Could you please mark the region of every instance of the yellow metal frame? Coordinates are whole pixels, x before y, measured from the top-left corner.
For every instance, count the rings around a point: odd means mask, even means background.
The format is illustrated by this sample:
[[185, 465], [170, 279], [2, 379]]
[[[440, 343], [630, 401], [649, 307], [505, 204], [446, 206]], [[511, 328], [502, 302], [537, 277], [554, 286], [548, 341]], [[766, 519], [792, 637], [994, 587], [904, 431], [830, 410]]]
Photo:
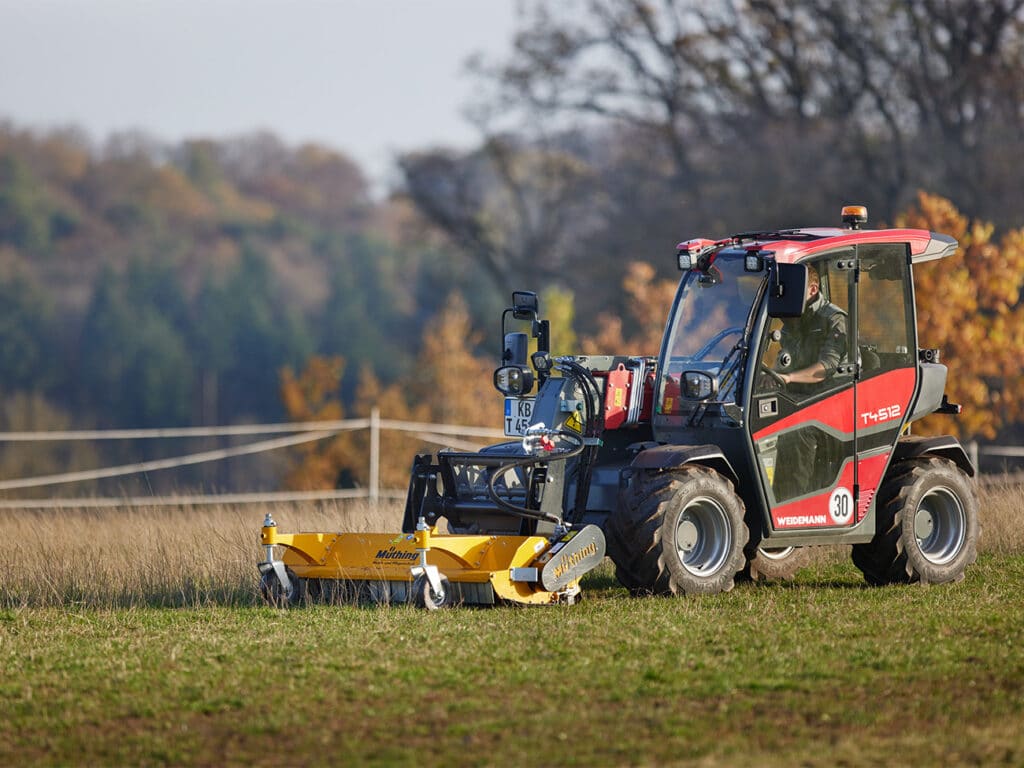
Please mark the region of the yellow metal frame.
[[261, 534], [261, 545], [283, 547], [282, 562], [299, 578], [362, 581], [412, 582], [411, 568], [421, 563], [421, 550], [426, 550], [428, 562], [453, 583], [489, 583], [498, 599], [527, 604], [547, 604], [559, 602], [563, 594], [577, 592], [578, 581], [573, 581], [560, 592], [548, 592], [536, 581], [512, 580], [512, 569], [541, 567], [543, 555], [553, 544], [543, 536], [450, 535], [438, 534], [436, 527], [409, 533], [278, 533], [276, 526], [263, 526]]

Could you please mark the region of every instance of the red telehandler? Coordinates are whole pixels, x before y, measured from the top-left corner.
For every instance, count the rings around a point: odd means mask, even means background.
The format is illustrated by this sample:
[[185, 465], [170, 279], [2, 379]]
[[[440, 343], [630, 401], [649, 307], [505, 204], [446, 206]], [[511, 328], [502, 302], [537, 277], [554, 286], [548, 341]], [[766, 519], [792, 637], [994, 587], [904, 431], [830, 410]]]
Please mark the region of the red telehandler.
[[[412, 600], [431, 609], [458, 602], [568, 602], [576, 598], [579, 577], [610, 555], [621, 583], [635, 593], [716, 593], [731, 589], [737, 576], [787, 578], [804, 564], [808, 546], [852, 544], [853, 561], [870, 584], [958, 582], [974, 559], [980, 530], [972, 464], [956, 438], [911, 436], [910, 423], [932, 413], [960, 413], [944, 394], [947, 371], [937, 350], [919, 347], [912, 271], [917, 264], [950, 256], [958, 246], [949, 236], [916, 229], [865, 230], [866, 208], [843, 208], [844, 227], [745, 232], [720, 240], [690, 239], [676, 248], [681, 277], [658, 357], [550, 355], [549, 324], [540, 318], [536, 293], [519, 291], [502, 317], [503, 355], [493, 383], [505, 397], [505, 432], [514, 439], [473, 453], [449, 451], [415, 457], [401, 534], [278, 534], [274, 525], [264, 526], [263, 590], [268, 599], [290, 601], [342, 592], [376, 600]], [[273, 545], [285, 545], [284, 559], [275, 560]]]

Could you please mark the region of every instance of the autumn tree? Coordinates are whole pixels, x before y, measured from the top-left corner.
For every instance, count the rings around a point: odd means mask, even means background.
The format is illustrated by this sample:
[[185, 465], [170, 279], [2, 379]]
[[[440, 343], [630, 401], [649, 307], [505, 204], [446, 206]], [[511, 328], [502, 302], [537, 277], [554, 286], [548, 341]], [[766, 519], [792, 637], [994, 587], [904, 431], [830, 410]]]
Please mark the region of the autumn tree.
[[[354, 412], [357, 416], [367, 417], [375, 407], [383, 419], [412, 422], [430, 422], [434, 420], [431, 416], [429, 403], [410, 397], [410, 382], [402, 379], [384, 386], [369, 366], [364, 366], [360, 373]], [[435, 451], [439, 446], [426, 443], [407, 432], [395, 430], [380, 430], [380, 449], [379, 482], [382, 489], [403, 489], [408, 486], [410, 469], [414, 454]], [[361, 459], [361, 465], [353, 472], [363, 483], [368, 482], [370, 442], [369, 432], [365, 430], [351, 433], [351, 441], [357, 454]]]
[[621, 316], [607, 313], [600, 314], [597, 334], [583, 340], [583, 350], [589, 354], [624, 354], [648, 356], [655, 356], [659, 353], [666, 320], [676, 291], [677, 281], [664, 279], [658, 280], [653, 266], [645, 262], [631, 262], [622, 283], [623, 292], [628, 298], [628, 311], [633, 321], [631, 330], [627, 330]]
[[493, 371], [498, 366], [499, 350], [490, 359], [479, 356], [476, 350], [483, 338], [483, 333], [474, 327], [464, 298], [457, 292], [449, 296], [443, 311], [425, 328], [413, 378], [410, 384], [410, 396], [429, 405], [431, 418], [437, 422], [501, 428], [502, 416], [500, 397], [493, 386]]
[[998, 431], [1024, 419], [1024, 261], [1024, 229], [1010, 230], [998, 238], [991, 222], [967, 219], [949, 200], [922, 192], [916, 204], [897, 219], [896, 225], [939, 231], [956, 238], [961, 246], [953, 257], [916, 266], [914, 276], [918, 316], [918, 333], [920, 346], [939, 348], [949, 372], [946, 388], [951, 400], [964, 405], [964, 413], [956, 418], [932, 416], [922, 422], [923, 431], [954, 433], [966, 437], [994, 438]]
[[[340, 383], [345, 364], [343, 358], [313, 356], [307, 360], [305, 367], [298, 375], [290, 366], [280, 371], [280, 396], [288, 419], [292, 421], [336, 421], [344, 418], [344, 410], [339, 395]], [[353, 486], [355, 468], [364, 462], [359, 462], [350, 434], [342, 433], [333, 438], [302, 444], [293, 449], [296, 457], [284, 480], [285, 487], [296, 490], [313, 490]]]
[[[485, 268], [502, 293], [528, 276], [575, 291], [581, 331], [593, 335], [597, 313], [627, 314], [626, 297], [617, 290], [628, 262], [651, 259], [684, 238], [834, 221], [840, 204], [862, 202], [889, 221], [923, 188], [956, 198], [969, 214], [993, 219], [1000, 226], [1015, 226], [1024, 201], [1010, 158], [1024, 153], [1024, 115], [1019, 108], [1024, 92], [1024, 4], [1021, 0], [933, 0], [842, 2], [835, 0], [738, 0], [713, 4], [694, 0], [568, 0], [526, 5], [510, 56], [495, 60], [481, 54], [471, 66], [481, 79], [471, 111], [482, 130], [481, 147], [469, 153], [434, 152], [408, 156], [403, 162], [405, 191], [426, 219], [449, 234], [455, 246]], [[570, 157], [574, 184], [549, 183], [554, 164], [529, 158]], [[585, 202], [561, 194], [561, 190], [589, 195]], [[587, 291], [575, 285], [586, 274]]]
[[[368, 365], [361, 369], [352, 417], [365, 418], [376, 408], [383, 419], [423, 423], [440, 423], [501, 428], [501, 402], [491, 383], [496, 363], [477, 356], [474, 348], [482, 336], [473, 327], [464, 298], [456, 293], [450, 295], [443, 311], [425, 328], [417, 361], [408, 377], [384, 386]], [[298, 460], [286, 479], [288, 487], [301, 489], [367, 486], [370, 442], [367, 430], [358, 430], [298, 448]], [[339, 419], [345, 414], [340, 393], [344, 362], [339, 358], [313, 356], [299, 375], [287, 367], [281, 373], [281, 398], [290, 420], [307, 421]], [[380, 483], [383, 488], [403, 488], [407, 485], [412, 458], [416, 453], [437, 451], [438, 445], [431, 436], [384, 429], [381, 435]], [[454, 437], [443, 439], [444, 445], [468, 448], [476, 446]]]

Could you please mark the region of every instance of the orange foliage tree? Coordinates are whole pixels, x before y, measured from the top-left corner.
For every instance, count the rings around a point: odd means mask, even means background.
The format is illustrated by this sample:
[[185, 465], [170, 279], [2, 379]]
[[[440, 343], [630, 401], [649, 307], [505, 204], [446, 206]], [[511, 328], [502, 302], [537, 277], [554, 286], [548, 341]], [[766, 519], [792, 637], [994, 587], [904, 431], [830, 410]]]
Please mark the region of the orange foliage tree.
[[[345, 362], [341, 357], [315, 357], [309, 359], [304, 370], [297, 376], [290, 367], [280, 372], [280, 391], [283, 405], [290, 421], [328, 421], [344, 419], [344, 411], [338, 393]], [[345, 474], [358, 466], [355, 448], [348, 432], [332, 439], [306, 443], [296, 447], [297, 459], [285, 478], [286, 487], [296, 490], [308, 490], [332, 488], [345, 484]]]
[[897, 218], [896, 225], [926, 229], [954, 236], [961, 246], [953, 257], [915, 267], [914, 276], [918, 314], [918, 333], [920, 346], [939, 348], [949, 369], [947, 388], [951, 401], [962, 403], [965, 412], [955, 419], [935, 415], [924, 420], [920, 432], [953, 432], [964, 437], [994, 438], [998, 430], [1024, 418], [1024, 304], [1021, 291], [1024, 284], [1024, 228], [1007, 232], [996, 242], [993, 224], [979, 220], [969, 221], [949, 200], [920, 191], [916, 205]]
[[429, 407], [431, 418], [436, 422], [498, 428], [503, 425], [501, 398], [493, 386], [493, 371], [498, 366], [498, 349], [493, 358], [478, 357], [474, 350], [482, 341], [484, 334], [473, 327], [468, 308], [462, 296], [455, 291], [448, 297], [445, 308], [424, 332], [414, 378], [409, 387], [411, 396]]
[[[375, 406], [385, 420], [456, 424], [501, 428], [501, 402], [492, 385], [493, 362], [476, 356], [472, 350], [483, 335], [473, 329], [466, 303], [457, 292], [450, 297], [444, 310], [426, 327], [414, 372], [408, 379], [384, 387], [367, 366], [361, 370], [353, 418], [367, 417]], [[370, 440], [367, 429], [342, 433], [333, 438], [300, 446], [296, 463], [285, 479], [287, 487], [295, 489], [326, 489], [346, 485], [368, 485]], [[281, 398], [289, 418], [298, 421], [330, 420], [345, 418], [338, 391], [345, 364], [340, 358], [311, 357], [300, 375], [287, 368], [281, 372]], [[383, 430], [380, 436], [380, 483], [383, 488], [401, 489], [407, 486], [412, 459], [415, 453], [436, 451], [439, 446], [401, 431]], [[452, 437], [453, 447], [473, 447]]]
[[654, 356], [658, 354], [666, 320], [674, 297], [678, 281], [665, 279], [656, 280], [655, 268], [647, 262], [632, 262], [627, 268], [623, 281], [623, 289], [630, 298], [629, 309], [636, 322], [637, 331], [628, 338], [624, 336], [622, 318], [605, 313], [598, 317], [598, 332], [593, 336], [582, 339], [582, 349], [587, 354], [621, 354]]

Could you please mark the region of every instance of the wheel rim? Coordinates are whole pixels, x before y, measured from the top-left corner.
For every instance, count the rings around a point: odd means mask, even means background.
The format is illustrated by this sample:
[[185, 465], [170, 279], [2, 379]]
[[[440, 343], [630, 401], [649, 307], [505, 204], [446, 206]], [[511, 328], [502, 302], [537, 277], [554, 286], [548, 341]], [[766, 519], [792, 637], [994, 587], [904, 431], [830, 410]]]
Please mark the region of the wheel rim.
[[953, 560], [961, 550], [966, 536], [966, 514], [962, 503], [959, 498], [950, 488], [938, 487], [929, 491], [920, 502], [914, 515], [914, 531], [920, 551], [927, 561], [936, 565], [945, 564]]
[[443, 583], [442, 584], [440, 590], [436, 590], [428, 582], [427, 587], [427, 594], [430, 601], [439, 606], [444, 604], [447, 595]]
[[758, 550], [758, 554], [762, 557], [769, 560], [778, 561], [788, 558], [794, 551], [796, 547], [786, 547], [768, 548], [760, 547]]
[[443, 608], [449, 606], [449, 594], [450, 584], [446, 578], [442, 576], [439, 591], [435, 590], [426, 576], [420, 576], [414, 584], [415, 603], [419, 606], [431, 610]]
[[699, 497], [686, 506], [678, 518], [676, 526], [676, 548], [679, 559], [685, 569], [695, 576], [706, 577], [715, 574], [728, 559], [731, 550], [732, 532], [725, 509], [716, 501], [708, 497]]
[[262, 585], [264, 596], [267, 602], [273, 605], [279, 605], [291, 601], [292, 596], [295, 592], [296, 586], [295, 577], [292, 573], [288, 573], [291, 588], [286, 590], [276, 572], [270, 570], [269, 575], [263, 577], [263, 581]]

